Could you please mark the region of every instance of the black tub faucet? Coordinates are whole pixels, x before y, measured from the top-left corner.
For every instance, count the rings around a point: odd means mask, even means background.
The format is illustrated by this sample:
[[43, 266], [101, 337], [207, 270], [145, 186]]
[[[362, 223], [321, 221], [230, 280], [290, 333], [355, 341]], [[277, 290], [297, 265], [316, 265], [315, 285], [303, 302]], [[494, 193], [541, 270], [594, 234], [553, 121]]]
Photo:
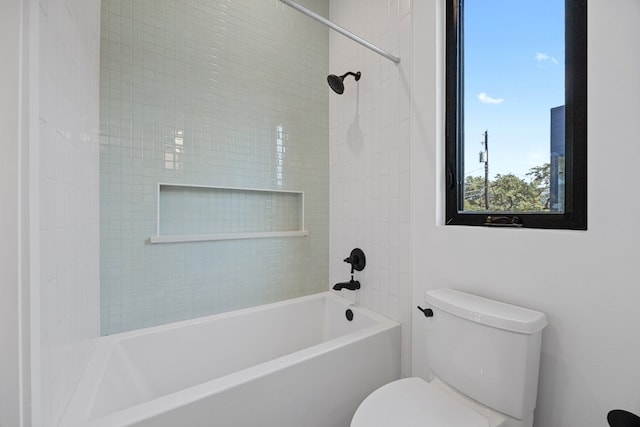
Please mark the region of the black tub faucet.
[[333, 286], [333, 289], [339, 291], [343, 289], [354, 290], [360, 289], [360, 282], [353, 279], [353, 275], [352, 274], [351, 280], [347, 282], [342, 282], [338, 283]]
[[337, 283], [333, 287], [334, 290], [339, 291], [343, 289], [354, 290], [360, 289], [360, 282], [354, 279], [354, 271], [362, 271], [366, 264], [366, 258], [364, 252], [358, 248], [354, 248], [351, 252], [349, 257], [342, 260], [347, 263], [351, 264], [351, 277], [350, 281]]

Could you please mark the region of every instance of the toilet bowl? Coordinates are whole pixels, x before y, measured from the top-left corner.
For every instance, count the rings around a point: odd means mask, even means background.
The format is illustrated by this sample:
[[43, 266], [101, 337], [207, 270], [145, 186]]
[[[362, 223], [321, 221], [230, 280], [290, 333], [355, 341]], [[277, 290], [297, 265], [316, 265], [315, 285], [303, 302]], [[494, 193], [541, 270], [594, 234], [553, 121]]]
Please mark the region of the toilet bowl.
[[505, 423], [505, 417], [469, 400], [449, 389], [437, 379], [427, 382], [417, 377], [411, 377], [392, 382], [376, 390], [363, 401], [356, 412], [351, 423], [351, 427], [427, 426], [440, 427], [503, 427]]
[[352, 418], [351, 427], [408, 427], [413, 426], [436, 427], [532, 427], [537, 392], [542, 330], [547, 325], [545, 314], [536, 311], [449, 289], [442, 289], [425, 293], [425, 301], [434, 316], [426, 318], [427, 366], [435, 377], [429, 382], [417, 377], [406, 378], [389, 383], [371, 393], [360, 405]]

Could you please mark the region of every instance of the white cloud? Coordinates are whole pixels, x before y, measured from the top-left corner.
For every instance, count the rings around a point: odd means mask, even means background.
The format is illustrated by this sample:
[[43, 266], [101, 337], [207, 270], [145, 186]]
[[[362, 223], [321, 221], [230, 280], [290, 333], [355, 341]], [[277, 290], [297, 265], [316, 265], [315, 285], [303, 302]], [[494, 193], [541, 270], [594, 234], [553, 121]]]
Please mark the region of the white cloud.
[[482, 103], [485, 104], [495, 104], [493, 105], [501, 104], [505, 100], [501, 98], [493, 98], [488, 95], [484, 92], [482, 92], [477, 95], [478, 100]]
[[538, 62], [542, 62], [549, 61], [554, 64], [558, 64], [559, 62], [556, 58], [545, 53], [537, 52], [536, 55], [536, 59]]

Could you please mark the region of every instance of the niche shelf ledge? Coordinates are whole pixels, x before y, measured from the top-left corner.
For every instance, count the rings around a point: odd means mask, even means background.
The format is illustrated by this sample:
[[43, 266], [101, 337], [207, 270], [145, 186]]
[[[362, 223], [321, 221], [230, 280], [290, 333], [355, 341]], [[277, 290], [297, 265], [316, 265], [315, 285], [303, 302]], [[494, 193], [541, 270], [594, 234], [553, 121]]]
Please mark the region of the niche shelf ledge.
[[229, 233], [206, 234], [200, 235], [182, 235], [152, 236], [149, 240], [151, 244], [177, 243], [196, 242], [245, 239], [271, 238], [286, 237], [299, 237], [308, 236], [309, 232], [305, 230], [300, 231], [263, 232]]

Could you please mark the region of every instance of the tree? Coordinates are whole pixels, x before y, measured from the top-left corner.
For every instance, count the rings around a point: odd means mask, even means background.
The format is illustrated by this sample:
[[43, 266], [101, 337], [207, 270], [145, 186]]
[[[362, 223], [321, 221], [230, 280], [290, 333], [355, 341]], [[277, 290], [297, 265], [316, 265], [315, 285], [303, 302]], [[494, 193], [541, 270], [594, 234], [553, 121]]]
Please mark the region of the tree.
[[550, 163], [544, 163], [544, 165], [532, 167], [526, 175], [532, 178], [530, 184], [536, 188], [538, 193], [538, 197], [542, 204], [544, 210], [549, 210], [550, 196], [550, 182], [551, 172]]
[[[531, 212], [549, 210], [550, 163], [532, 167], [526, 175], [530, 178], [529, 182], [512, 174], [498, 174], [489, 184], [489, 211], [500, 212]], [[464, 211], [486, 211], [484, 200], [484, 178], [479, 176], [467, 176], [465, 180], [464, 195]]]
[[484, 178], [479, 176], [468, 176], [465, 178], [464, 197], [464, 210], [470, 211], [485, 210], [484, 197]]
[[490, 210], [497, 211], [507, 211], [516, 212], [541, 210], [543, 206], [539, 199], [539, 195], [534, 186], [513, 174], [502, 175], [498, 174], [490, 187]]

